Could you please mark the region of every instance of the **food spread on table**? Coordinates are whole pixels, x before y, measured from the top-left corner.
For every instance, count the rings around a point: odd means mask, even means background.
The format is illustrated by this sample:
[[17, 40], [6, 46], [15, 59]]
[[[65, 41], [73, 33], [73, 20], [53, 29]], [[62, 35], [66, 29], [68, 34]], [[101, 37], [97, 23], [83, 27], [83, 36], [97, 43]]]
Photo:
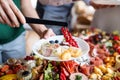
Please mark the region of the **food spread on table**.
[[[42, 59], [35, 54], [34, 53], [30, 56], [26, 56], [25, 58], [19, 59], [8, 59], [7, 62], [1, 65], [0, 66], [0, 80], [120, 80], [120, 36], [117, 32], [111, 33], [107, 33], [103, 31], [93, 28], [89, 28], [91, 29], [85, 29], [78, 32], [73, 32], [73, 35], [77, 37], [82, 38], [88, 43], [90, 47], [89, 56], [89, 63], [88, 63], [81, 65], [77, 62], [75, 60], [63, 61], [54, 61], [43, 59]], [[73, 56], [75, 57], [80, 55], [81, 53], [82, 52], [78, 50], [76, 43], [72, 43], [70, 42], [61, 46], [62, 45], [57, 43], [59, 42], [55, 40], [56, 41], [51, 41], [43, 44], [40, 51], [41, 53], [42, 54], [48, 57], [51, 56], [58, 56], [62, 59], [70, 59], [66, 57]], [[69, 41], [71, 41], [69, 37], [64, 35], [66, 38], [66, 42]], [[77, 50], [79, 54], [74, 54], [72, 53], [77, 53]], [[68, 43], [69, 43], [71, 45], [73, 46], [69, 46]], [[68, 35], [68, 33], [65, 34]], [[57, 54], [60, 53], [62, 54]], [[49, 51], [50, 49], [50, 53]]]

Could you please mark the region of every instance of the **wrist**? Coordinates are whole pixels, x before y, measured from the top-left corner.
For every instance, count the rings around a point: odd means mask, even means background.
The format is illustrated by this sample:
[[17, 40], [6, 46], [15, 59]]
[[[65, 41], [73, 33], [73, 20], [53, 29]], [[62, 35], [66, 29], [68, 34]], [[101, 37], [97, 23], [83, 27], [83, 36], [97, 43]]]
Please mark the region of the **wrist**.
[[30, 24], [33, 30], [41, 37], [45, 36], [44, 35], [48, 30], [45, 26], [45, 25], [40, 24], [42, 25], [34, 24]]
[[46, 25], [40, 25], [40, 33], [39, 34], [41, 38], [44, 38], [44, 36], [47, 32], [48, 30], [49, 29], [44, 26]]

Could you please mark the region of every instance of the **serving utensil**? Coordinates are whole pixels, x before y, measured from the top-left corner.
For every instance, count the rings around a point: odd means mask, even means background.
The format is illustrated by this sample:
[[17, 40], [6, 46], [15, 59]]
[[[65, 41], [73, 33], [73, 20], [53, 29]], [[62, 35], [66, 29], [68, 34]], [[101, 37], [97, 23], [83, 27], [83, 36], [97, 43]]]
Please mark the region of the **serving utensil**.
[[25, 17], [26, 21], [26, 23], [38, 24], [42, 24], [51, 25], [63, 26], [67, 27], [68, 25], [68, 23], [67, 22], [55, 21], [49, 20], [37, 19], [38, 18]]

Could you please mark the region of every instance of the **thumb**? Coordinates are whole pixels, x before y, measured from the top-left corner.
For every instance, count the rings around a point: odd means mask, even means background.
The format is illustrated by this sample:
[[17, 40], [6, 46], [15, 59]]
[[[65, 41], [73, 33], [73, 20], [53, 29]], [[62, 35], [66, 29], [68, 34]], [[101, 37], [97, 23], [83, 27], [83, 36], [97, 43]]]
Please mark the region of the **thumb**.
[[51, 34], [52, 29], [48, 29], [44, 36], [45, 39], [49, 38]]
[[51, 37], [51, 36], [55, 36], [55, 34], [52, 29], [48, 29], [48, 30], [45, 35], [44, 37], [45, 39]]

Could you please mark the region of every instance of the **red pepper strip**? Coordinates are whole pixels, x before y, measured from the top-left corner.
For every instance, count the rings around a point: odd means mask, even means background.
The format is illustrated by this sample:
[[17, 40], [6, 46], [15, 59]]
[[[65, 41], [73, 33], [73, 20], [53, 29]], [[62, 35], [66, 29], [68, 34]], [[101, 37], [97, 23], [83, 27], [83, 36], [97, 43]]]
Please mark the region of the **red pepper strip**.
[[66, 80], [65, 74], [64, 73], [60, 73], [60, 80]]
[[71, 74], [72, 72], [73, 74], [75, 70], [75, 66], [79, 65], [75, 62], [73, 61], [68, 61], [66, 62], [61, 62], [61, 64], [64, 68], [65, 66], [65, 69]]
[[61, 73], [65, 73], [64, 74], [66, 77], [70, 75], [69, 74], [67, 70], [62, 66], [61, 67]]
[[79, 48], [77, 47], [79, 47], [77, 43], [73, 38], [71, 33], [69, 32], [68, 28], [61, 27], [63, 28], [61, 28], [62, 34], [63, 34], [66, 41], [67, 42], [72, 46], [75, 47]]

